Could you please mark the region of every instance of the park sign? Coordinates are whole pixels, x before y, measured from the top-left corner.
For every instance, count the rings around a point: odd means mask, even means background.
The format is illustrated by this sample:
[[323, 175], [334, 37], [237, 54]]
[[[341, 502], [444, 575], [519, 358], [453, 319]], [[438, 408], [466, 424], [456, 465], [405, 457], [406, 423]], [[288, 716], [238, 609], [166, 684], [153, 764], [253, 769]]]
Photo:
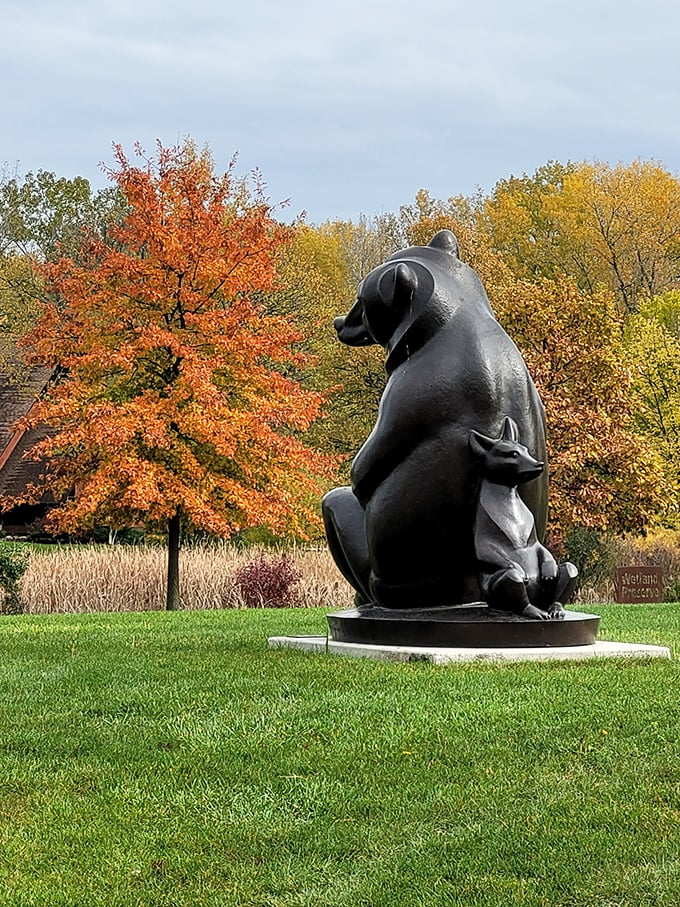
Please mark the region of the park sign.
[[663, 599], [663, 568], [658, 566], [624, 566], [616, 569], [615, 576], [615, 600], [620, 603], [633, 603], [658, 602]]

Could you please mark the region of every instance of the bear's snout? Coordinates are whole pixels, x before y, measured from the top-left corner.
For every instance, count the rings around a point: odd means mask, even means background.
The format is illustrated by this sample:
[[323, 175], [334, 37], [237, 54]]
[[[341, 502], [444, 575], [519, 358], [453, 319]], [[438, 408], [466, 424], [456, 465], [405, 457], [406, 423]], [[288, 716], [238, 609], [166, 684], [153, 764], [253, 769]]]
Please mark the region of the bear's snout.
[[338, 339], [345, 344], [351, 346], [364, 346], [373, 344], [376, 342], [365, 327], [363, 320], [363, 308], [358, 301], [352, 308], [346, 316], [339, 316], [335, 318], [333, 323], [338, 335]]

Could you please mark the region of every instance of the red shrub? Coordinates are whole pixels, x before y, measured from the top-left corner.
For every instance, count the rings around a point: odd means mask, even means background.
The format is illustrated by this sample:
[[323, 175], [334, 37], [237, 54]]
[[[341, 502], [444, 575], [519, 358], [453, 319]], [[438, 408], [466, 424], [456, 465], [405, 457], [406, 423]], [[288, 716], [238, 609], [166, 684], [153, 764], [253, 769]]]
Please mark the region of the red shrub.
[[239, 568], [235, 573], [234, 582], [246, 607], [266, 607], [270, 608], [283, 607], [294, 607], [300, 603], [296, 587], [303, 576], [291, 559], [284, 555], [276, 559], [268, 559], [263, 555], [259, 555], [255, 560]]

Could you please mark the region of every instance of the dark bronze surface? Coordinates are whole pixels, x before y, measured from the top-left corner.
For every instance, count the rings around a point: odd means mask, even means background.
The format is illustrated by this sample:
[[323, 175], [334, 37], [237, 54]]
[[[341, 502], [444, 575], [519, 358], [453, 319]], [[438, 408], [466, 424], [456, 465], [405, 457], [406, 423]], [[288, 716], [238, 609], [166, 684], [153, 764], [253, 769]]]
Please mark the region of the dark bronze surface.
[[600, 618], [563, 611], [573, 593], [578, 572], [572, 564], [559, 565], [542, 543], [548, 511], [544, 409], [518, 349], [496, 319], [479, 278], [459, 257], [457, 240], [450, 231], [442, 230], [424, 247], [411, 247], [393, 255], [363, 280], [351, 310], [333, 322], [340, 341], [351, 346], [382, 345], [386, 352], [387, 382], [374, 428], [351, 464], [351, 485], [331, 490], [321, 502], [328, 543], [338, 568], [356, 592], [357, 610], [327, 616], [334, 641], [449, 646], [573, 646], [593, 643]]
[[501, 434], [498, 438], [489, 438], [473, 430], [470, 434], [470, 443], [481, 476], [474, 525], [474, 545], [482, 597], [489, 607], [541, 620], [559, 620], [564, 618], [563, 603], [570, 600], [575, 589], [578, 572], [575, 566], [568, 562], [558, 565], [552, 554], [537, 538], [534, 517], [519, 495], [519, 487], [544, 472], [544, 463], [536, 460], [520, 442], [517, 425], [511, 418], [505, 417]]
[[[434, 606], [479, 601], [478, 567], [474, 553], [473, 528], [479, 480], [469, 438], [472, 429], [497, 438], [506, 415], [515, 421], [523, 443], [538, 461], [546, 461], [543, 407], [519, 351], [494, 316], [484, 289], [475, 272], [459, 259], [456, 238], [447, 230], [437, 233], [428, 246], [403, 249], [369, 274], [359, 286], [357, 300], [346, 316], [334, 320], [339, 340], [351, 346], [378, 344], [385, 348], [388, 379], [376, 424], [352, 463], [351, 486], [336, 488], [324, 496], [323, 509], [329, 547], [341, 572], [357, 592], [360, 601], [408, 610], [414, 600]], [[519, 493], [533, 516], [539, 540], [543, 536], [547, 510], [547, 478], [545, 472], [521, 487]]]
[[493, 611], [483, 604], [473, 606], [402, 610], [397, 612], [392, 609], [369, 607], [327, 614], [332, 640], [368, 644], [407, 645], [449, 647], [545, 647], [590, 645], [595, 642], [600, 622], [600, 616], [567, 611], [560, 621], [548, 621], [523, 618], [509, 612]]

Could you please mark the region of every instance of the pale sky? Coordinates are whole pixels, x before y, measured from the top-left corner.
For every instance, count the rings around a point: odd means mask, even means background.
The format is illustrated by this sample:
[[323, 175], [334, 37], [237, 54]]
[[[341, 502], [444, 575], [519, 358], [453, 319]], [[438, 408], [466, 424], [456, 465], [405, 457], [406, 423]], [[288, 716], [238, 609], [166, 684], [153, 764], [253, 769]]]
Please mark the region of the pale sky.
[[108, 0], [0, 0], [2, 112], [0, 123], [0, 162], [21, 173], [44, 168], [65, 177], [86, 176], [96, 188], [107, 184], [98, 163], [112, 163], [111, 144], [119, 141], [131, 155], [136, 140], [152, 151], [157, 139], [170, 146], [186, 136], [210, 147], [220, 171], [237, 151], [241, 173], [259, 167], [273, 202], [291, 198], [290, 212], [306, 211], [309, 222], [376, 214], [410, 203], [419, 187], [440, 198], [492, 188], [498, 179], [533, 171], [547, 161], [656, 159], [674, 173], [680, 170], [680, 4], [675, 0], [569, 0], [316, 0]]

